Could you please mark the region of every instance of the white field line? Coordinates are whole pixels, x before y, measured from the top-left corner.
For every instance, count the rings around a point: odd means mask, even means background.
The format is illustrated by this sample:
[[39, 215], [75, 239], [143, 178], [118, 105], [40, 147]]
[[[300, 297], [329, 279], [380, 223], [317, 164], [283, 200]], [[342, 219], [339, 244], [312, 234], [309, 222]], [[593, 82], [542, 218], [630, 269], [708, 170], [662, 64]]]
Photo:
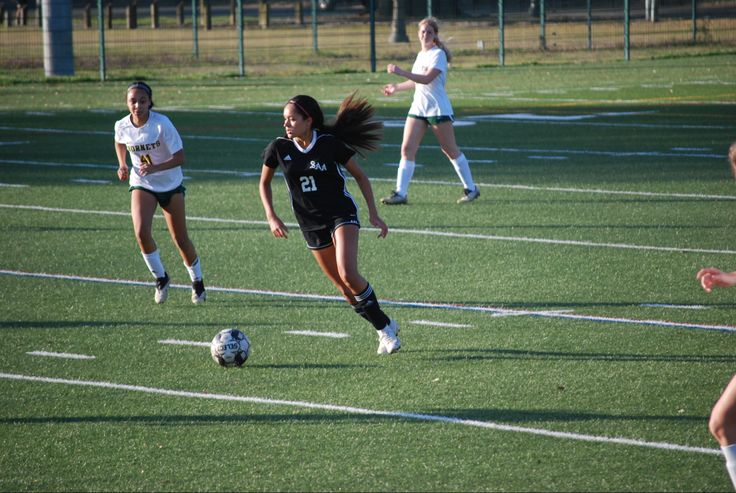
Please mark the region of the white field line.
[[211, 343], [207, 342], [195, 341], [191, 341], [171, 339], [165, 339], [157, 341], [161, 344], [176, 345], [190, 346], [203, 347], [210, 347]]
[[32, 351], [25, 353], [32, 356], [48, 357], [52, 357], [68, 359], [89, 360], [96, 359], [96, 357], [91, 355], [87, 355], [70, 353], [58, 352], [36, 351]]
[[516, 237], [496, 235], [468, 234], [453, 233], [427, 230], [414, 230], [396, 228], [389, 230], [394, 233], [398, 233], [440, 237], [448, 237], [468, 239], [535, 243], [561, 245], [593, 247], [650, 251], [682, 253], [698, 253], [721, 254], [731, 255], [736, 254], [736, 250], [722, 250], [676, 247], [655, 246], [614, 243], [602, 243], [578, 240], [566, 240], [526, 237]]
[[71, 182], [85, 184], [110, 184], [113, 182], [110, 180], [100, 180], [81, 178], [76, 178], [78, 179], [74, 179], [70, 180]]
[[[634, 151], [600, 151], [573, 149], [537, 149], [471, 146], [462, 146], [466, 149], [481, 152], [502, 152], [544, 154], [549, 153], [600, 156], [627, 157], [685, 157], [719, 159], [725, 160], [726, 156], [718, 153], [688, 152]], [[571, 122], [553, 121], [545, 124], [564, 125], [574, 124], [573, 125], [626, 127], [665, 128], [695, 128], [710, 129], [731, 128], [733, 127], [686, 125], [628, 124], [585, 122]], [[96, 135], [111, 138], [111, 133], [105, 131], [73, 130], [54, 128], [40, 128], [0, 126], [0, 130], [35, 133], [47, 133], [77, 135]], [[250, 142], [267, 144], [271, 139], [258, 138], [197, 135], [182, 135], [183, 140], [207, 140], [233, 142]], [[495, 123], [502, 122], [529, 124], [530, 120], [517, 120], [499, 119], [492, 115], [480, 115], [471, 118], [478, 121], [489, 119]], [[382, 147], [399, 148], [400, 144], [383, 143]], [[438, 145], [428, 145], [423, 147], [434, 149], [441, 149]]]
[[[736, 326], [688, 323], [648, 319], [636, 319], [585, 315], [558, 311], [515, 310], [495, 307], [393, 300], [381, 299], [382, 304], [412, 308], [473, 312], [493, 315], [498, 314], [563, 319], [590, 322], [642, 325], [663, 328], [694, 329], [736, 333]], [[152, 282], [69, 275], [19, 271], [0, 269], [0, 275], [85, 282], [95, 282], [99, 283], [150, 287]], [[327, 301], [344, 302], [344, 298], [340, 296], [241, 288], [227, 288], [212, 286], [207, 286], [208, 291], [235, 294], [241, 294]], [[171, 284], [172, 288], [191, 290], [191, 286], [184, 284]]]
[[529, 155], [528, 154], [527, 159], [535, 160], [556, 161], [566, 160], [569, 158], [566, 156], [542, 155]]
[[29, 144], [32, 142], [28, 141], [0, 141], [0, 146], [17, 145], [24, 145]]
[[407, 323], [419, 325], [440, 327], [447, 328], [473, 328], [473, 325], [465, 324], [452, 323], [432, 321], [426, 320], [412, 320]]
[[686, 310], [706, 310], [710, 308], [703, 305], [684, 305], [670, 304], [648, 303], [644, 303], [644, 304], [639, 305], [643, 307], [656, 308], [681, 309]]
[[[515, 97], [511, 96], [502, 97], [508, 101], [536, 103], [537, 102], [576, 103], [582, 103], [608, 105], [614, 104], [621, 105], [637, 105], [642, 103], [642, 100], [630, 99], [609, 99], [587, 98], [563, 98]], [[707, 104], [730, 106], [736, 105], [736, 102], [732, 100], [709, 100]], [[702, 105], [704, 101], [694, 100], [688, 100], [680, 99], [675, 102], [679, 105]], [[694, 128], [710, 128], [725, 129], [734, 127], [723, 125], [693, 125]], [[466, 99], [486, 100], [488, 95], [493, 94], [493, 92], [477, 96], [462, 96]], [[667, 124], [640, 124], [640, 126], [657, 127], [669, 128]], [[673, 124], [671, 128], [677, 128], [688, 127], [685, 125], [681, 125]], [[617, 124], [623, 126], [637, 126], [637, 124], [625, 124]], [[597, 123], [600, 125], [608, 125], [604, 123]], [[613, 122], [610, 126], [617, 126]], [[665, 103], [670, 101], [662, 101]]]
[[[478, 183], [480, 187], [489, 188], [568, 193], [598, 194], [666, 198], [675, 198], [705, 200], [736, 200], [736, 196], [732, 195], [699, 194], [695, 193], [676, 193], [618, 190], [559, 187], [550, 187], [514, 184]], [[0, 159], [0, 163], [33, 166], [81, 168], [94, 169], [107, 169], [114, 173], [118, 166], [92, 163], [68, 163], [28, 160]], [[195, 173], [222, 175], [248, 178], [260, 176], [260, 172], [247, 172], [231, 170], [205, 169], [186, 167], [186, 173]], [[413, 183], [436, 185], [458, 186], [455, 181], [413, 179]], [[396, 178], [370, 178], [375, 182], [394, 182]], [[547, 151], [537, 149], [533, 150], [529, 149], [520, 152], [532, 152], [539, 153], [544, 152], [557, 153], [562, 151], [553, 150]], [[399, 163], [384, 163], [385, 166], [397, 167]], [[718, 157], [724, 159], [722, 155]]]
[[348, 338], [351, 336], [347, 333], [331, 332], [326, 332], [306, 330], [290, 330], [283, 333], [294, 335], [298, 335], [316, 337], [339, 338]]
[[[537, 312], [538, 314], [549, 315], [557, 315], [565, 313], [574, 313], [574, 310], [547, 310], [545, 311], [541, 311]], [[492, 317], [496, 317], [517, 316], [524, 315], [524, 312], [511, 312], [507, 313], [497, 313], [492, 315]]]
[[[422, 236], [499, 241], [534, 243], [557, 245], [650, 251], [681, 253], [698, 253], [736, 255], [736, 250], [705, 249], [697, 248], [641, 245], [617, 243], [601, 243], [589, 241], [507, 236], [443, 232], [441, 231], [394, 228], [390, 230], [394, 234], [409, 234]], [[63, 213], [71, 213], [116, 216], [129, 216], [129, 212], [74, 209], [27, 205], [9, 204], [0, 204], [0, 208]], [[192, 216], [188, 216], [186, 220], [215, 223], [261, 225], [267, 225], [267, 221], [259, 220], [243, 220]], [[287, 223], [288, 227], [299, 228], [296, 223]], [[365, 231], [377, 231], [376, 229], [365, 227]]]
[[259, 397], [184, 391], [98, 381], [91, 381], [44, 377], [6, 373], [0, 373], [0, 378], [8, 380], [91, 387], [176, 397], [250, 403], [271, 406], [283, 406], [308, 409], [315, 409], [333, 412], [431, 422], [435, 422], [517, 433], [523, 433], [553, 438], [609, 444], [615, 444], [664, 450], [713, 455], [723, 455], [719, 449], [697, 447], [661, 442], [652, 442], [644, 440], [621, 437], [613, 437], [564, 432], [505, 424], [496, 422], [462, 419], [449, 416], [395, 411], [376, 410], [349, 406], [301, 401], [283, 400]]

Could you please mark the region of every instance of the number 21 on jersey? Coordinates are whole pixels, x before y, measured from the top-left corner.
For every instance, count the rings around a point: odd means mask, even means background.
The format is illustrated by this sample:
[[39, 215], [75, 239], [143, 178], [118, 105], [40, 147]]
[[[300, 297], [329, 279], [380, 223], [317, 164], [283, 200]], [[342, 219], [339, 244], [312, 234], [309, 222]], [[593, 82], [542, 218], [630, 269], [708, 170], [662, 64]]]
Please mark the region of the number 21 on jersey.
[[313, 192], [317, 191], [317, 186], [315, 180], [313, 176], [301, 176], [300, 179], [302, 191], [306, 193], [309, 192]]

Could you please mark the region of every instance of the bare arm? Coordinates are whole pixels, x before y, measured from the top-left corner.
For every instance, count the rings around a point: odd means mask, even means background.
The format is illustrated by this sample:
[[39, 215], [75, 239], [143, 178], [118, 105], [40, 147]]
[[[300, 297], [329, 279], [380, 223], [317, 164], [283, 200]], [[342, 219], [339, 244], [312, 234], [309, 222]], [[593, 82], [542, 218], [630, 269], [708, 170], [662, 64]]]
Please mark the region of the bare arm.
[[369, 215], [369, 222], [375, 227], [379, 229], [379, 237], [384, 238], [388, 233], [388, 227], [378, 214], [372, 189], [369, 178], [355, 160], [352, 157], [345, 165], [346, 170], [353, 176], [356, 181], [367, 204]]
[[117, 174], [120, 181], [126, 181], [129, 176], [129, 169], [127, 163], [127, 150], [125, 145], [119, 142], [115, 142], [115, 149], [117, 157], [118, 163], [118, 167]]
[[406, 71], [393, 64], [388, 64], [387, 69], [388, 73], [398, 75], [407, 79], [399, 83], [387, 84], [383, 87], [383, 94], [387, 96], [393, 95], [394, 93], [415, 88], [416, 84], [421, 84], [425, 85], [431, 83], [435, 78], [441, 74], [441, 71], [435, 68], [430, 69], [426, 74], [420, 74]]
[[275, 212], [273, 204], [273, 197], [271, 183], [276, 170], [263, 164], [259, 187], [260, 196], [269, 225], [269, 227], [274, 237], [278, 237], [288, 238], [288, 228], [278, 216]]
[[387, 68], [387, 72], [391, 74], [395, 74], [401, 77], [403, 77], [412, 82], [425, 85], [431, 83], [435, 78], [441, 74], [441, 71], [436, 68], [430, 68], [427, 72], [422, 74], [410, 72], [402, 69], [394, 64], [388, 64]]

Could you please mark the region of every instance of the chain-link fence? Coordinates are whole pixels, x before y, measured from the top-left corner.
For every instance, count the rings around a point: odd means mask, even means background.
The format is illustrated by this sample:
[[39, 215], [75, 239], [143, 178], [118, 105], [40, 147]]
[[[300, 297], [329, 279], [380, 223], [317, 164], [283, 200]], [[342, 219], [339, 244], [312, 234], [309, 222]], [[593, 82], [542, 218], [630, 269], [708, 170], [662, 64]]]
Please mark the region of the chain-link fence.
[[[289, 74], [319, 72], [369, 71], [390, 61], [413, 60], [418, 48], [415, 23], [430, 12], [441, 19], [441, 35], [454, 54], [454, 65], [467, 66], [633, 58], [693, 52], [733, 51], [736, 46], [736, 0], [630, 0], [580, 0], [468, 0], [452, 2], [437, 0], [406, 0], [399, 2], [408, 42], [389, 42], [396, 34], [394, 0], [373, 0], [374, 14], [368, 11], [369, 0], [343, 0], [243, 1], [242, 43], [235, 0], [118, 0], [103, 4], [72, 1], [73, 62], [75, 75], [96, 76], [102, 66], [109, 77], [124, 76], [137, 72], [162, 76], [200, 72], [204, 74]], [[44, 51], [42, 10], [34, 0], [4, 1], [0, 31], [0, 67], [3, 71], [40, 72], [44, 66]]]

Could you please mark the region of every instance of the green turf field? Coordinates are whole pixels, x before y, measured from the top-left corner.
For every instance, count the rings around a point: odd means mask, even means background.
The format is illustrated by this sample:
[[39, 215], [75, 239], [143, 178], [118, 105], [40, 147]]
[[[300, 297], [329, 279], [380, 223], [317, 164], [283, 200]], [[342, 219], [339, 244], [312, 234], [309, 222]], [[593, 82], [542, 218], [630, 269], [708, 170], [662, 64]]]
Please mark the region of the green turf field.
[[[353, 89], [370, 98], [386, 125], [383, 148], [361, 160], [378, 197], [388, 194], [394, 182], [408, 93], [389, 100], [379, 94], [390, 77], [380, 74], [197, 80], [151, 80], [157, 109], [172, 118], [185, 144], [188, 227], [202, 260], [209, 298], [202, 307], [189, 302], [188, 277], [159, 216], [153, 230], [175, 288], [163, 306], [153, 304], [153, 282], [133, 239], [127, 186], [116, 181], [113, 122], [125, 115], [124, 93], [127, 82], [3, 82], [0, 110], [0, 491], [730, 491], [721, 451], [706, 427], [710, 409], [736, 368], [736, 291], [702, 292], [694, 277], [699, 268], [712, 265], [736, 271], [734, 182], [725, 157], [736, 136], [736, 55], [616, 63], [455, 70], [447, 81], [459, 120], [456, 133], [483, 193], [477, 202], [458, 207], [461, 186], [430, 134], [424, 139], [407, 206], [378, 208], [392, 232], [383, 240], [367, 224], [361, 235], [361, 272], [371, 281], [386, 311], [401, 324], [402, 351], [379, 357], [374, 329], [345, 305], [317, 267], [296, 228], [282, 180], [275, 181], [276, 207], [293, 229], [288, 241], [271, 238], [257, 193], [261, 150], [281, 129], [281, 104], [295, 93], [313, 94], [331, 112]], [[238, 327], [250, 336], [254, 352], [243, 369], [218, 368], [204, 344], [226, 327]]]

